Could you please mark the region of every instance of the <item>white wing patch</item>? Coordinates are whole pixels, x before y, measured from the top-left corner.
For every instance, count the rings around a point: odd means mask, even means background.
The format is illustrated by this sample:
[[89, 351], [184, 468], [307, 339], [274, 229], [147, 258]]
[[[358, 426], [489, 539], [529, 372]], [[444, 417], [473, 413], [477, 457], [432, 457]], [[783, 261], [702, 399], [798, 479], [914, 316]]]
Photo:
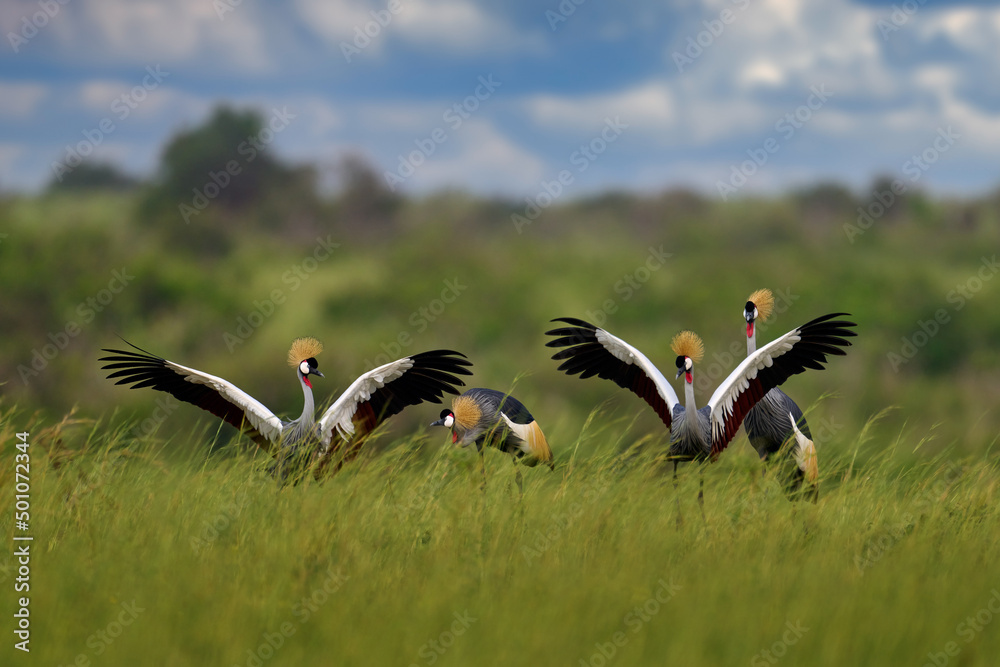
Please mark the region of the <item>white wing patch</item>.
[[528, 446], [528, 442], [530, 437], [530, 425], [524, 424], [518, 424], [509, 419], [505, 413], [501, 412], [500, 414], [507, 426], [521, 441], [520, 449], [526, 454], [531, 454], [532, 452]]
[[792, 349], [801, 338], [797, 328], [759, 349], [745, 359], [719, 386], [713, 394], [708, 403], [711, 413], [712, 438], [715, 440], [724, 436], [725, 422], [733, 413], [734, 406], [741, 394], [749, 388], [749, 382], [757, 377], [758, 371], [772, 366], [775, 360]]
[[172, 362], [164, 360], [166, 366], [183, 377], [185, 381], [210, 387], [223, 398], [243, 411], [248, 423], [270, 442], [277, 443], [281, 440], [282, 426], [281, 420], [265, 406], [254, 398], [231, 383], [219, 377], [206, 373]]
[[360, 376], [325, 412], [319, 422], [320, 438], [323, 445], [329, 450], [335, 428], [342, 440], [349, 440], [355, 431], [353, 417], [361, 403], [367, 402], [376, 391], [400, 377], [413, 366], [413, 360], [407, 357], [376, 368]]
[[816, 450], [813, 442], [800, 431], [791, 413], [788, 414], [793, 430], [797, 446], [794, 453], [794, 457], [799, 470], [803, 472], [806, 478], [809, 482], [814, 483], [818, 477], [818, 467]]
[[540, 462], [547, 463], [551, 468], [553, 456], [545, 437], [537, 423], [533, 421], [528, 424], [518, 424], [509, 419], [502, 411], [501, 416], [511, 432], [521, 440], [520, 449], [525, 455], [524, 461], [526, 465], [533, 466]]
[[678, 402], [678, 398], [673, 388], [655, 365], [636, 348], [619, 338], [602, 329], [598, 328], [595, 333], [597, 339], [608, 352], [624, 363], [638, 366], [655, 385], [660, 396], [666, 403], [671, 412]]

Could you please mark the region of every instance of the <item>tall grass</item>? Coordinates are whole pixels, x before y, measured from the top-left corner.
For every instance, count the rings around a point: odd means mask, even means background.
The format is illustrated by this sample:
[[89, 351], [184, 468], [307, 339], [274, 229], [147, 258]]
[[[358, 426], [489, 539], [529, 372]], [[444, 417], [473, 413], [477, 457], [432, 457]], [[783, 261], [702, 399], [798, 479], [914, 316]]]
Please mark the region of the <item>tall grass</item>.
[[[419, 434], [383, 443], [328, 480], [281, 487], [264, 473], [265, 461], [238, 446], [207, 453], [211, 433], [192, 433], [189, 442], [142, 437], [74, 417], [46, 428], [24, 412], [5, 408], [0, 421], [2, 493], [12, 493], [14, 432], [32, 432], [33, 628], [31, 663], [69, 665], [81, 655], [95, 665], [399, 665], [538, 664], [550, 665], [739, 664], [923, 664], [948, 647], [961, 651], [952, 664], [994, 665], [1000, 638], [987, 605], [1000, 587], [997, 464], [981, 458], [957, 461], [949, 450], [914, 463], [903, 440], [891, 445], [851, 436], [847, 446], [821, 451], [821, 495], [818, 503], [790, 503], [746, 447], [727, 452], [715, 465], [682, 467], [676, 491], [662, 459], [663, 443], [597, 413], [578, 431], [555, 428], [557, 468], [525, 470], [525, 496], [519, 500], [512, 465], [504, 455], [487, 451], [488, 482], [482, 493], [476, 454]], [[696, 500], [700, 477], [705, 483], [704, 520]], [[12, 513], [4, 512], [0, 524], [10, 536]], [[1, 560], [10, 586], [9, 550]]]

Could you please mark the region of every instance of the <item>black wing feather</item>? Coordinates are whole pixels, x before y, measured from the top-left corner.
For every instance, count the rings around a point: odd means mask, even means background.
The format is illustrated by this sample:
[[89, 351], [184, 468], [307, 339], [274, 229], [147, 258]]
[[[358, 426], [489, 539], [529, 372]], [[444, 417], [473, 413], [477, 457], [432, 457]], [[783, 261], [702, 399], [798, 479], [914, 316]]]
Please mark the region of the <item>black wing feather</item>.
[[572, 325], [551, 330], [545, 334], [558, 337], [546, 343], [547, 347], [564, 347], [551, 358], [563, 362], [557, 369], [571, 375], [579, 375], [582, 380], [596, 375], [601, 378], [610, 380], [640, 397], [652, 407], [666, 427], [670, 428], [672, 417], [670, 408], [660, 395], [655, 384], [638, 365], [623, 362], [606, 349], [597, 338], [598, 327], [585, 321], [574, 318], [555, 318], [552, 322], [561, 322]]

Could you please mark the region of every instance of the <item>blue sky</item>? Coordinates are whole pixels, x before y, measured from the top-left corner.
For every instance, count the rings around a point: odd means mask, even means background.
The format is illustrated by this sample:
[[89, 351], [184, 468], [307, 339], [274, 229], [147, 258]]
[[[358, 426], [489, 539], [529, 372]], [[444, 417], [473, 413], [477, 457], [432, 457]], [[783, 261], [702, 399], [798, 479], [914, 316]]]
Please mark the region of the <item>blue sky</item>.
[[[248, 0], [6, 0], [0, 7], [0, 189], [33, 190], [46, 184], [74, 146], [142, 175], [152, 174], [164, 142], [178, 130], [202, 123], [218, 102], [294, 116], [267, 147], [283, 158], [332, 166], [346, 153], [361, 153], [402, 191], [417, 193], [456, 187], [487, 194], [531, 197], [565, 170], [572, 172], [571, 196], [620, 187], [649, 193], [683, 184], [716, 196], [779, 192], [822, 179], [836, 179], [860, 190], [879, 174], [903, 176], [937, 193], [983, 193], [1000, 184], [1000, 9], [987, 2], [803, 0], [722, 0], [612, 3], [600, 0], [516, 0], [500, 3], [454, 0], [301, 0], [283, 3]], [[368, 28], [369, 42], [355, 37]]]

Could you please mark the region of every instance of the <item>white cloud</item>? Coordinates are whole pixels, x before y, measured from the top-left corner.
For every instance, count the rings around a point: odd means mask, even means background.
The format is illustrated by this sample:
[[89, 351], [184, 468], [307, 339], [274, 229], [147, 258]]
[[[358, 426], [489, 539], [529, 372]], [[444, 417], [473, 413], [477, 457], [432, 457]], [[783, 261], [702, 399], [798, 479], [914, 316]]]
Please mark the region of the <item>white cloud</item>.
[[[271, 67], [263, 41], [266, 24], [246, 2], [220, 18], [213, 2], [202, 0], [91, 0], [84, 3], [59, 4], [61, 10], [34, 39], [50, 41], [43, 47], [70, 55], [73, 59], [93, 63], [126, 62], [138, 67], [209, 60], [218, 69], [261, 71]], [[36, 45], [23, 47], [26, 51]]]
[[406, 185], [413, 189], [425, 191], [460, 185], [480, 192], [493, 193], [528, 192], [537, 189], [542, 179], [548, 176], [545, 163], [540, 157], [522, 148], [505, 136], [489, 121], [474, 118], [465, 122], [449, 140], [452, 144], [450, 154], [433, 157], [417, 169]]
[[784, 73], [777, 64], [769, 60], [759, 59], [745, 65], [742, 69], [740, 83], [742, 87], [752, 87], [760, 84], [766, 86], [779, 86], [785, 82]]
[[463, 53], [538, 50], [544, 44], [539, 36], [532, 33], [526, 34], [513, 27], [502, 18], [492, 15], [468, 0], [403, 0], [405, 7], [399, 16], [400, 28], [406, 38], [420, 45], [438, 47]]
[[[374, 9], [374, 4], [359, 0], [297, 0], [295, 5], [306, 26], [325, 38], [338, 43], [342, 40], [352, 41], [355, 35], [355, 28], [360, 28], [363, 32], [365, 23], [375, 20], [369, 12]], [[380, 32], [375, 38], [374, 46], [369, 48], [378, 48], [378, 44], [381, 40], [381, 26]], [[375, 11], [387, 9], [384, 4]]]
[[440, 51], [466, 53], [521, 52], [541, 49], [544, 43], [542, 37], [534, 32], [525, 34], [471, 0], [399, 0], [399, 12], [388, 12], [388, 0], [297, 0], [296, 7], [307, 26], [339, 49], [342, 41], [356, 48], [355, 39], [371, 41], [362, 44], [365, 53], [379, 53], [387, 39], [400, 39], [422, 47]]
[[573, 131], [587, 131], [600, 126], [606, 117], [621, 116], [623, 122], [648, 129], [665, 129], [676, 121], [675, 97], [664, 81], [654, 80], [621, 91], [596, 95], [571, 96], [539, 95], [528, 98], [524, 101], [524, 107], [536, 123], [550, 127], [569, 128]]
[[48, 86], [36, 83], [24, 83], [0, 82], [0, 117], [10, 119], [22, 119], [27, 118], [35, 114], [40, 104], [49, 94]]

